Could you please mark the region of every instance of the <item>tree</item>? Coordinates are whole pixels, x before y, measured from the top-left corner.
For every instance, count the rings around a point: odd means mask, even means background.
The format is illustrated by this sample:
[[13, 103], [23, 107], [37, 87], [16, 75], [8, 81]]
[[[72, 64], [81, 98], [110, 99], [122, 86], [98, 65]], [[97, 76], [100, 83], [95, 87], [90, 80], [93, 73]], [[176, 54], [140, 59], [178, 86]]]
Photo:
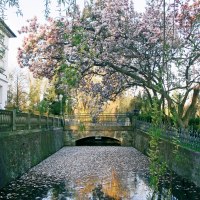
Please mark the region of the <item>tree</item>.
[[[101, 96], [101, 102], [105, 102], [109, 99], [113, 99], [120, 93], [128, 88], [136, 86], [141, 87], [146, 91], [149, 101], [153, 106], [153, 99], [157, 99], [159, 109], [163, 109], [166, 105], [171, 113], [177, 120], [178, 126], [187, 126], [189, 120], [195, 113], [195, 108], [199, 91], [199, 47], [200, 49], [199, 32], [200, 25], [199, 16], [200, 2], [180, 1], [173, 4], [166, 4], [163, 11], [163, 1], [159, 0], [152, 0], [148, 2], [146, 9], [144, 13], [136, 13], [132, 3], [127, 0], [119, 1], [115, 0], [111, 1], [105, 0], [101, 0], [87, 5], [82, 15], [78, 10], [64, 18], [57, 20], [50, 19], [47, 25], [39, 25], [36, 18], [30, 21], [28, 26], [22, 28], [22, 32], [28, 34], [24, 41], [23, 47], [19, 49], [19, 62], [21, 66], [28, 66], [36, 76], [45, 76], [52, 79], [55, 74], [62, 80], [71, 78], [70, 73], [74, 71], [75, 82], [79, 83], [79, 89], [93, 96]], [[174, 90], [182, 95], [180, 102], [176, 102], [172, 96]], [[96, 76], [101, 77], [99, 82], [93, 81]]]
[[41, 87], [42, 81], [39, 79], [34, 79], [30, 77], [32, 76], [29, 76], [29, 90], [28, 99], [29, 103], [28, 108], [30, 112], [33, 112], [38, 111], [39, 107], [40, 99], [42, 94]]
[[25, 73], [22, 71], [14, 71], [14, 72], [9, 74], [8, 79], [8, 98], [6, 107], [9, 109], [16, 109], [19, 111], [23, 111], [27, 110], [28, 104], [27, 100], [28, 96], [27, 85], [28, 87], [27, 77], [26, 73]]
[[[182, 126], [187, 126], [190, 117], [194, 115], [196, 102], [199, 92], [199, 73], [194, 73], [193, 69], [198, 68], [199, 56], [199, 40], [196, 38], [199, 37], [199, 15], [198, 17], [199, 2], [189, 6], [189, 3], [184, 3], [180, 2], [175, 5], [168, 5], [165, 23], [164, 21], [162, 9], [163, 6], [162, 1], [149, 1], [146, 11], [138, 20], [137, 14], [128, 15], [125, 11], [120, 12], [122, 7], [121, 3], [113, 2], [108, 3], [104, 10], [105, 16], [95, 18], [97, 24], [104, 24], [106, 20], [106, 25], [101, 27], [99, 32], [99, 26], [96, 26], [94, 37], [92, 39], [96, 51], [99, 58], [95, 57], [94, 64], [101, 67], [108, 66], [111, 74], [119, 72], [125, 75], [128, 84], [140, 86], [145, 89], [152, 103], [153, 98], [158, 98], [158, 106], [167, 102], [172, 115], [176, 116], [177, 123]], [[179, 109], [175, 109], [178, 102], [174, 101], [171, 95], [174, 90], [183, 93], [183, 97], [179, 105]], [[191, 102], [186, 111], [184, 110], [186, 102], [190, 96]], [[101, 9], [97, 6], [93, 16]], [[164, 36], [164, 22], [166, 27]], [[117, 13], [114, 17], [112, 13]], [[114, 25], [118, 22], [118, 26]], [[188, 10], [185, 12], [185, 7]], [[178, 70], [180, 73], [176, 74]]]

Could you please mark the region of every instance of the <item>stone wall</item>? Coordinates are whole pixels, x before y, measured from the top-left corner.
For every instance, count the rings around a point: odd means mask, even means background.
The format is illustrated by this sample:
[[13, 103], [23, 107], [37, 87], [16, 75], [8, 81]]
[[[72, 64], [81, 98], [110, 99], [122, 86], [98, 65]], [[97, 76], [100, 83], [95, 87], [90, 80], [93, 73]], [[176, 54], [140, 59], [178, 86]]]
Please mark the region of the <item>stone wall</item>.
[[65, 146], [75, 146], [75, 142], [80, 139], [87, 137], [99, 136], [112, 138], [116, 139], [120, 141], [122, 146], [131, 146], [132, 142], [132, 137], [133, 127], [131, 126], [86, 126], [85, 125], [84, 130], [79, 130], [81, 129], [77, 126], [67, 126], [65, 127], [64, 136], [64, 142]]
[[18, 177], [26, 172], [27, 170], [36, 165], [43, 160], [63, 147], [64, 144], [63, 139], [63, 130], [58, 128], [53, 130], [44, 130], [26, 131], [22, 131], [10, 132], [0, 133], [0, 188], [12, 180]]
[[[188, 179], [195, 183], [198, 186], [200, 186], [200, 152], [196, 152], [192, 151], [189, 149], [181, 147], [179, 147], [177, 152], [175, 154], [174, 151], [176, 147], [173, 143], [167, 140], [161, 139], [160, 139], [159, 143], [160, 155], [164, 161], [166, 161], [169, 167], [179, 175]], [[135, 130], [132, 135], [133, 141], [132, 146], [141, 152], [147, 155], [147, 154], [149, 147], [150, 135], [142, 131], [136, 130]]]

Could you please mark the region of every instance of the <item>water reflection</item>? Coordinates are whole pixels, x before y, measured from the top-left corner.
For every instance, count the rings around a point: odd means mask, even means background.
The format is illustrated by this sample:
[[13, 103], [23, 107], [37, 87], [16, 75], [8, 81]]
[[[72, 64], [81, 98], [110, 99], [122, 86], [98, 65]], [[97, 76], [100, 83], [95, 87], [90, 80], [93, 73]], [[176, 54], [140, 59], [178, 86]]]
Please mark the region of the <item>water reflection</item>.
[[129, 195], [128, 196], [129, 192], [128, 188], [122, 181], [122, 179], [120, 179], [115, 170], [112, 170], [111, 176], [107, 177], [104, 179], [100, 180], [99, 181], [97, 177], [90, 178], [86, 180], [88, 181], [82, 180], [79, 181], [77, 185], [78, 185], [78, 188], [80, 188], [77, 192], [78, 199], [96, 199], [97, 197], [101, 199], [114, 199], [118, 200], [123, 199], [127, 199]]
[[60, 180], [55, 177], [50, 177], [42, 175], [31, 173], [24, 176], [20, 179], [16, 181], [12, 182], [6, 187], [0, 190], [0, 199], [23, 200], [32, 200], [30, 199], [39, 200], [131, 200], [129, 199], [138, 200], [163, 200], [167, 199], [174, 200], [199, 200], [200, 194], [200, 189], [180, 178], [174, 175], [171, 177], [169, 173], [166, 175], [160, 183], [158, 192], [153, 191], [153, 190], [149, 185], [149, 178], [148, 174], [142, 173], [136, 174], [132, 173], [128, 173], [128, 175], [122, 177], [113, 169], [111, 173], [101, 179], [95, 176], [86, 177], [80, 180], [76, 180], [75, 182], [64, 180]]
[[30, 171], [18, 180], [12, 182], [6, 187], [0, 190], [0, 199], [3, 200], [9, 199], [14, 200], [108, 200], [112, 199], [117, 200], [162, 200], [166, 199], [181, 200], [199, 200], [200, 193], [200, 189], [174, 175], [172, 177], [170, 173], [166, 174], [160, 182], [157, 193], [155, 192], [149, 183], [150, 178], [148, 174], [148, 159], [139, 152], [132, 148], [126, 147], [67, 147], [62, 149], [39, 164], [31, 169]]

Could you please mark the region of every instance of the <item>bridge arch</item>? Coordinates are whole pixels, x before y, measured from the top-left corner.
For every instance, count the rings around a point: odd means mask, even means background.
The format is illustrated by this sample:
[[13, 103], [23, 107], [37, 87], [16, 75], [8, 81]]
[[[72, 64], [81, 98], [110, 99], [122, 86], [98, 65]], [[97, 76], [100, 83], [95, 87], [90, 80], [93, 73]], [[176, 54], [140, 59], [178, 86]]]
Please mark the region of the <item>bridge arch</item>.
[[110, 137], [104, 136], [88, 136], [90, 137], [86, 137], [76, 140], [75, 142], [75, 146], [121, 146], [121, 141], [118, 139]]

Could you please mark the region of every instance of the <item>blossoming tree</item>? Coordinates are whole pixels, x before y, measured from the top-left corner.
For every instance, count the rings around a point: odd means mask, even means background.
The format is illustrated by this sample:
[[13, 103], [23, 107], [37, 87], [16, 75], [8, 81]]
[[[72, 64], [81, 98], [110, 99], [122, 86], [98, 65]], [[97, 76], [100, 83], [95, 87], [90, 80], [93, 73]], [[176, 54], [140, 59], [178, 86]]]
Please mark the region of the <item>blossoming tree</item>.
[[[22, 27], [21, 32], [28, 34], [21, 49], [19, 48], [18, 56], [19, 64], [23, 67], [27, 65], [36, 76], [44, 76], [50, 79], [52, 79], [56, 73], [60, 81], [65, 84], [61, 87], [69, 87], [70, 84], [74, 86], [78, 85], [81, 90], [91, 94], [95, 97], [99, 95], [101, 103], [116, 96], [116, 95], [130, 87], [138, 86], [144, 89], [148, 95], [151, 102], [155, 97], [159, 104], [159, 108], [167, 107], [170, 114], [174, 116], [180, 126], [187, 126], [190, 118], [194, 115], [200, 88], [199, 87], [199, 75], [200, 22], [199, 17], [200, 5], [200, 1], [177, 1], [172, 4], [166, 4], [163, 7], [163, 1], [159, 0], [149, 0], [144, 13], [138, 13], [134, 11], [134, 6], [129, 0], [117, 1], [100, 0], [87, 5], [82, 14], [77, 10], [66, 17], [58, 20], [50, 19], [46, 25], [40, 25], [35, 18], [30, 21], [28, 27]], [[180, 94], [177, 101], [173, 96], [174, 92]]]

